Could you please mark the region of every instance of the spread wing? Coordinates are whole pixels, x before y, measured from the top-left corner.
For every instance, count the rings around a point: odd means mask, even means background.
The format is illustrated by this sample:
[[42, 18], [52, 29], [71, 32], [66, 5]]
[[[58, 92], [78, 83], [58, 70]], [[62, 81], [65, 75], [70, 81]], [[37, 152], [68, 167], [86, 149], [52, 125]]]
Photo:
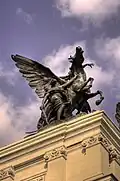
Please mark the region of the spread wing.
[[120, 123], [120, 102], [118, 102], [116, 106], [116, 112], [115, 117], [118, 123]]
[[41, 98], [44, 96], [45, 91], [45, 87], [47, 87], [49, 89], [51, 85], [50, 84], [51, 80], [54, 80], [59, 82], [60, 84], [61, 79], [54, 74], [49, 68], [44, 66], [41, 64], [37, 62], [22, 56], [18, 55], [11, 55], [11, 58], [15, 61], [16, 65], [19, 69], [19, 72], [21, 72], [23, 77], [25, 77], [28, 82], [29, 82], [29, 86], [34, 89], [38, 96]]

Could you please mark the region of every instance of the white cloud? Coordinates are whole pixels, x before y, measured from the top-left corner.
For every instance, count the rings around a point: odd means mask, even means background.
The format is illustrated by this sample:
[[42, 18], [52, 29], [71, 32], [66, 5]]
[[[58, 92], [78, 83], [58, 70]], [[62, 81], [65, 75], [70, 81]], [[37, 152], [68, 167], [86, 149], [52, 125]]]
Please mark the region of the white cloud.
[[105, 38], [103, 38], [96, 40], [95, 48], [97, 53], [104, 61], [106, 60], [111, 66], [115, 66], [116, 68], [120, 68], [120, 35], [119, 37], [111, 39], [109, 38], [103, 39]]
[[40, 104], [37, 100], [33, 101], [29, 101], [25, 106], [20, 107], [16, 107], [14, 104], [14, 100], [10, 97], [5, 97], [3, 93], [0, 92], [0, 146], [2, 146], [13, 142], [23, 138], [25, 135], [25, 131], [32, 131], [29, 129], [35, 129], [36, 127], [37, 122], [40, 115], [39, 104]]
[[[15, 99], [12, 98], [14, 97], [8, 96], [6, 97], [1, 91], [0, 93], [0, 147], [4, 145], [8, 144], [14, 141], [16, 141], [24, 137], [25, 135], [25, 130], [30, 131], [34, 129], [36, 129], [36, 125], [38, 120], [40, 116], [40, 112], [39, 108], [40, 104], [40, 100], [37, 100], [37, 99], [34, 101], [28, 100], [28, 102], [26, 105], [22, 106], [16, 106], [15, 103]], [[16, 68], [10, 70], [6, 70], [2, 63], [0, 63], [0, 79], [5, 81], [10, 85], [15, 85], [16, 81], [18, 80], [19, 74], [18, 69]]]
[[83, 21], [85, 20], [89, 20], [98, 24], [106, 19], [107, 19], [117, 12], [120, 5], [120, 1], [118, 0], [84, 0], [56, 0], [56, 5], [59, 10], [60, 10], [63, 17], [71, 17], [71, 16], [83, 19]]
[[63, 76], [67, 74], [69, 70], [70, 64], [68, 58], [69, 56], [74, 54], [75, 52], [75, 47], [79, 45], [81, 45], [84, 49], [85, 47], [85, 42], [83, 41], [81, 42], [77, 42], [73, 45], [62, 45], [59, 49], [58, 51], [53, 51], [53, 53], [52, 54], [45, 57], [44, 60], [44, 64], [52, 69], [52, 70], [55, 74], [59, 76], [63, 75]]
[[[120, 74], [120, 35], [119, 37], [111, 39], [109, 38], [102, 38], [97, 40], [95, 46], [95, 50], [97, 54], [103, 62], [104, 63], [109, 67], [110, 71], [109, 76], [113, 73], [111, 72], [114, 71], [114, 78], [113, 83], [111, 89], [112, 93], [114, 93], [114, 95], [117, 99], [118, 98], [120, 97], [120, 78], [119, 80]], [[116, 91], [116, 96], [115, 94]]]
[[97, 89], [105, 88], [107, 86], [111, 85], [112, 82], [114, 77], [114, 71], [112, 71], [112, 70], [108, 68], [109, 69], [105, 70], [100, 66], [97, 65], [97, 62], [93, 61], [95, 60], [86, 59], [87, 62], [91, 62], [95, 64], [95, 65], [92, 69], [88, 67], [89, 68], [86, 68], [87, 75], [90, 77], [93, 77], [94, 79], [93, 90], [95, 91]]
[[31, 15], [31, 14], [26, 12], [21, 8], [17, 8], [16, 13], [18, 15], [22, 17], [27, 24], [31, 24], [33, 21], [33, 15]]
[[0, 65], [0, 80], [2, 78], [3, 79], [7, 82], [9, 83], [7, 84], [14, 85], [18, 77], [17, 74], [17, 70], [15, 69], [10, 70], [12, 71], [8, 70], [5, 70], [5, 69], [2, 64], [1, 62]]

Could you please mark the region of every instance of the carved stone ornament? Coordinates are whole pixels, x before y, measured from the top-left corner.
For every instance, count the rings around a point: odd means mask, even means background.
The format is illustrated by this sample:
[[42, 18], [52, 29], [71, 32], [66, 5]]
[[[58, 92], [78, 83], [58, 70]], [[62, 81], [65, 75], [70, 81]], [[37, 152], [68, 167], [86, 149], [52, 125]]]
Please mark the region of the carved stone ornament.
[[82, 152], [84, 154], [86, 154], [87, 148], [88, 148], [97, 144], [101, 143], [107, 150], [109, 154], [109, 163], [110, 163], [114, 160], [115, 160], [120, 163], [120, 155], [116, 150], [116, 149], [107, 139], [106, 137], [101, 134], [99, 134], [88, 138], [81, 142]]
[[46, 162], [47, 160], [47, 162], [57, 158], [62, 157], [65, 159], [67, 158], [67, 152], [65, 147], [63, 146], [56, 148], [45, 153], [44, 158]]
[[115, 148], [110, 147], [109, 150], [109, 160], [110, 164], [113, 160], [115, 160], [120, 163], [120, 153], [119, 155]]
[[2, 180], [8, 177], [11, 177], [13, 180], [15, 175], [14, 168], [12, 166], [1, 170], [0, 171], [0, 180]]
[[97, 143], [97, 137], [96, 136], [92, 136], [88, 138], [81, 143], [82, 149], [82, 153], [85, 154], [86, 154], [86, 149], [91, 146], [92, 146]]

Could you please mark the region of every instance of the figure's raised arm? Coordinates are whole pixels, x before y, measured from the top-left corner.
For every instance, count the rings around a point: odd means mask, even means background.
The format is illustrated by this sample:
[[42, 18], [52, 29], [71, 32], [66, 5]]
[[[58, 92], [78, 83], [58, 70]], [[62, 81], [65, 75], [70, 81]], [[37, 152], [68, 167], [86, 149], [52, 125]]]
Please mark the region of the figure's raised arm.
[[84, 68], [87, 66], [91, 67], [91, 68], [95, 65], [93, 63], [89, 63], [82, 66]]

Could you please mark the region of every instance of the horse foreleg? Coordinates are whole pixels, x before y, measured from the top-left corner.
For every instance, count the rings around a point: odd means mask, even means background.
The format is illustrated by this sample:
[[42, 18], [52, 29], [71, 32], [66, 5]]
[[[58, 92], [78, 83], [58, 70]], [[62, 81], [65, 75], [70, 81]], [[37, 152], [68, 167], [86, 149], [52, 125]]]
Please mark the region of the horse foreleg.
[[93, 93], [86, 93], [85, 97], [86, 99], [87, 100], [94, 97], [98, 95], [100, 95], [100, 99], [96, 101], [96, 105], [99, 105], [102, 101], [104, 99], [103, 94], [102, 92], [98, 90], [97, 92]]
[[104, 97], [102, 91], [98, 91], [100, 90], [97, 91], [100, 96], [100, 99], [96, 101], [96, 105], [99, 105], [104, 99]]
[[87, 100], [94, 97], [99, 94], [98, 91], [94, 93], [86, 93], [85, 96], [86, 100]]

